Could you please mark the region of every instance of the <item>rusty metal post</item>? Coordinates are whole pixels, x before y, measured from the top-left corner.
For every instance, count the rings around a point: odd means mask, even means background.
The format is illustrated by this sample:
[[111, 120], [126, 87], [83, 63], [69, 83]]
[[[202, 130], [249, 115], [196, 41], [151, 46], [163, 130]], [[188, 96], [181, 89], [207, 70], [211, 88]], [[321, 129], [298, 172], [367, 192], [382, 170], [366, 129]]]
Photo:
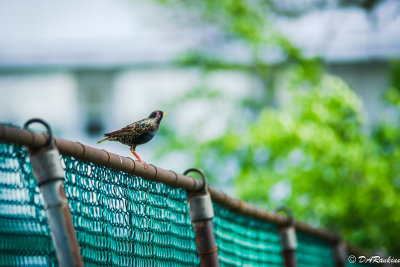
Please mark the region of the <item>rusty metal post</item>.
[[344, 267], [346, 266], [347, 256], [347, 248], [346, 243], [342, 240], [341, 240], [334, 244], [334, 246], [333, 249], [335, 261], [335, 266], [338, 267]]
[[220, 265], [218, 257], [218, 248], [216, 244], [213, 227], [212, 220], [214, 213], [211, 198], [208, 189], [207, 181], [204, 172], [195, 168], [185, 170], [184, 175], [186, 175], [190, 172], [195, 172], [201, 175], [203, 181], [202, 188], [196, 192], [187, 192], [187, 195], [190, 209], [189, 210], [190, 216], [195, 230], [196, 246], [199, 254], [201, 267], [219, 267]]
[[285, 206], [280, 206], [275, 209], [276, 212], [281, 211], [285, 211], [288, 216], [288, 220], [286, 224], [279, 227], [278, 230], [278, 234], [279, 234], [282, 247], [282, 253], [284, 260], [285, 267], [297, 267], [296, 253], [295, 253], [297, 246], [297, 242], [295, 230], [294, 223], [293, 215], [291, 209]]
[[43, 199], [46, 211], [47, 218], [58, 261], [59, 266], [83, 266], [83, 262], [81, 257], [80, 250], [72, 221], [71, 213], [69, 209], [68, 202], [65, 192], [63, 182], [65, 176], [64, 171], [61, 165], [60, 156], [58, 151], [54, 143], [49, 125], [40, 119], [32, 119], [25, 123], [24, 128], [26, 128], [32, 123], [37, 122], [43, 124], [47, 129], [49, 137], [47, 142], [42, 148], [34, 149], [28, 147], [29, 155], [34, 175], [38, 183]]

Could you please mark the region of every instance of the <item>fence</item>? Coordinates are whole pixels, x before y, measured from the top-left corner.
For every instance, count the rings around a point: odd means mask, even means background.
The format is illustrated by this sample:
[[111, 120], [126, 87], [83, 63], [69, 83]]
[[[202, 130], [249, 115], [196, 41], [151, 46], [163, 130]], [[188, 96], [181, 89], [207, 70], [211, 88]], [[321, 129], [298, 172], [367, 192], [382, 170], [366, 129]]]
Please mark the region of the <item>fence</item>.
[[[133, 160], [80, 144], [61, 139], [56, 139], [57, 146], [63, 155], [61, 159], [65, 170], [65, 190], [84, 264], [88, 266], [194, 266], [199, 265], [194, 232], [190, 218], [186, 192], [193, 192], [201, 188], [201, 181], [150, 165], [147, 170]], [[48, 225], [45, 210], [39, 188], [33, 175], [29, 157], [23, 145], [31, 147], [39, 147], [45, 145], [46, 139], [44, 135], [8, 126], [0, 125], [0, 155], [0, 266], [57, 266], [57, 260]], [[221, 266], [283, 266], [282, 248], [277, 229], [288, 221], [284, 216], [262, 210], [229, 197], [219, 190], [209, 187], [213, 203], [215, 215], [213, 222], [216, 241]], [[333, 251], [340, 240], [339, 237], [325, 230], [313, 228], [303, 223], [295, 222], [298, 247], [296, 253], [298, 266], [341, 266], [335, 257]], [[348, 253], [356, 255], [360, 253], [348, 245]]]

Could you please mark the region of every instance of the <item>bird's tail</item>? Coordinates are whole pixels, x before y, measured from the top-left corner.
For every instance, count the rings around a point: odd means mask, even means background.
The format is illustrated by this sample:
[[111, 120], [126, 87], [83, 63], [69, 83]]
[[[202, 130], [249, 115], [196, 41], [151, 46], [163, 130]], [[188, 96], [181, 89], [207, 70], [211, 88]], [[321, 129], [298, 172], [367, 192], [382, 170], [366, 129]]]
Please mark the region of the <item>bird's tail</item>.
[[112, 140], [111, 139], [110, 137], [107, 137], [103, 139], [98, 141], [97, 143], [102, 143], [108, 141]]

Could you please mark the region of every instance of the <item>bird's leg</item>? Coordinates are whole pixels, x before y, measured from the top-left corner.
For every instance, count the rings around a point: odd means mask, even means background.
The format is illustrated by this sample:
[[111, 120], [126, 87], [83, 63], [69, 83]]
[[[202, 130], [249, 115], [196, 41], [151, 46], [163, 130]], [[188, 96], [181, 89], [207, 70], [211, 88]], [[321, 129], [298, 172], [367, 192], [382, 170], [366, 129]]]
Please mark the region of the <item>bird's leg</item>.
[[145, 169], [149, 168], [148, 167], [147, 163], [143, 161], [140, 157], [136, 152], [136, 151], [131, 148], [130, 149], [131, 153], [137, 158], [139, 162], [141, 162], [143, 164]]

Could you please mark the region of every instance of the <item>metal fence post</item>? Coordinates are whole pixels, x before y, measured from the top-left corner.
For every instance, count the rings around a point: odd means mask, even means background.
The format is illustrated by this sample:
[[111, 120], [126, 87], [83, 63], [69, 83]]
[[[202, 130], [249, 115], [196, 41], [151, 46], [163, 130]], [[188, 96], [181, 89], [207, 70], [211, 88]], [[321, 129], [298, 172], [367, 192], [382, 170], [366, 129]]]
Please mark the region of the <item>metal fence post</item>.
[[202, 188], [196, 192], [187, 192], [190, 209], [189, 208], [190, 215], [194, 228], [195, 232], [196, 244], [200, 259], [200, 266], [205, 267], [219, 267], [220, 265], [218, 258], [218, 248], [216, 244], [213, 227], [212, 220], [214, 213], [211, 198], [208, 189], [207, 181], [204, 172], [198, 169], [193, 168], [185, 171], [184, 176], [191, 172], [195, 172], [201, 175], [203, 182]]
[[43, 147], [36, 149], [28, 148], [29, 155], [34, 175], [38, 183], [43, 199], [46, 211], [47, 218], [58, 261], [59, 266], [83, 266], [83, 262], [81, 257], [80, 250], [72, 221], [72, 219], [64, 189], [63, 182], [65, 176], [64, 171], [61, 165], [60, 156], [53, 140], [51, 130], [48, 124], [39, 119], [31, 119], [25, 123], [24, 128], [26, 128], [32, 123], [37, 122], [43, 124], [47, 129], [49, 137], [47, 142]]
[[340, 240], [334, 245], [333, 250], [335, 261], [335, 266], [338, 267], [344, 267], [346, 266], [347, 256], [347, 248], [346, 243], [342, 240]]
[[297, 267], [296, 253], [295, 253], [297, 246], [297, 242], [295, 230], [294, 226], [294, 222], [293, 215], [291, 209], [285, 206], [278, 206], [275, 210], [275, 212], [281, 211], [285, 211], [288, 216], [288, 222], [284, 225], [280, 226], [278, 229], [278, 234], [279, 234], [282, 247], [282, 253], [284, 260], [285, 267]]

